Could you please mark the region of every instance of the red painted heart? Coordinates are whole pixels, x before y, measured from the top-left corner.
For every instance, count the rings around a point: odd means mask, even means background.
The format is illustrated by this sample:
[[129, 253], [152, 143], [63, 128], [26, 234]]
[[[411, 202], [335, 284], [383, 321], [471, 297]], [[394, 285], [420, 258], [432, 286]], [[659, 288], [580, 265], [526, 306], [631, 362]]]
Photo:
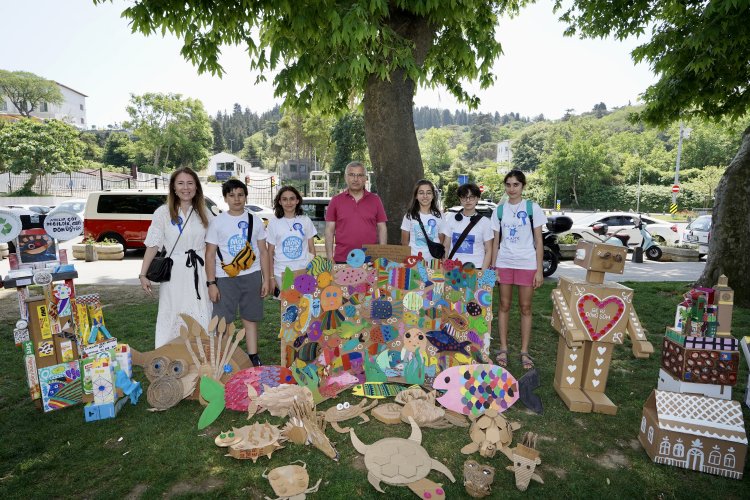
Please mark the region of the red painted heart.
[[[596, 341], [608, 334], [611, 329], [617, 324], [623, 315], [625, 310], [625, 304], [623, 300], [615, 296], [609, 296], [602, 300], [592, 294], [585, 294], [579, 298], [577, 305], [577, 312], [588, 333], [592, 340]], [[605, 325], [597, 330], [594, 327], [587, 313], [587, 302], [592, 302], [596, 309], [597, 315], [610, 304], [617, 304], [617, 311], [610, 317]], [[597, 319], [602, 323], [601, 318]]]

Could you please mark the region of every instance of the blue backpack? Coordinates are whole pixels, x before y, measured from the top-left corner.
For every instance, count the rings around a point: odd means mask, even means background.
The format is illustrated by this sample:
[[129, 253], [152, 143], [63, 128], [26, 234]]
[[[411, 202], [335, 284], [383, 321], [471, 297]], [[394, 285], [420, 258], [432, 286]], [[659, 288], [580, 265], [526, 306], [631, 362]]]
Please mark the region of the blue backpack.
[[[530, 200], [526, 200], [526, 212], [528, 215], [533, 235], [533, 202]], [[503, 209], [504, 203], [497, 206], [496, 212], [498, 219], [501, 223], [503, 214]], [[502, 224], [500, 225], [500, 229], [499, 233], [500, 237], [500, 240], [502, 240]]]

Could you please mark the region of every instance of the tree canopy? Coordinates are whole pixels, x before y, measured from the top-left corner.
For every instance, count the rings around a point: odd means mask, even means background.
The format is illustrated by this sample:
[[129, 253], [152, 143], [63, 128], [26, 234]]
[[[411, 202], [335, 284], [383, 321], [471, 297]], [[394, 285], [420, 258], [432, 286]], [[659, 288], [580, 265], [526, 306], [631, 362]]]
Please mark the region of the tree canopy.
[[20, 114], [28, 118], [34, 110], [38, 108], [41, 103], [45, 102], [51, 104], [59, 104], [63, 102], [63, 97], [61, 92], [56, 83], [29, 72], [0, 70], [0, 95], [6, 95], [18, 110]]

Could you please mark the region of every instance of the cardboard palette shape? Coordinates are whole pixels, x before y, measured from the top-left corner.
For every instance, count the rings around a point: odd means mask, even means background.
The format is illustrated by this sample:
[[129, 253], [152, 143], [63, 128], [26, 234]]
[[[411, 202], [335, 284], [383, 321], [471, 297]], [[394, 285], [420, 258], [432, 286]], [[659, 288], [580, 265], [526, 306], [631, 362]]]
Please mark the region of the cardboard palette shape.
[[[297, 276], [281, 294], [281, 326], [280, 331], [282, 364], [309, 378], [314, 373], [322, 399], [340, 390], [338, 385], [332, 384], [332, 390], [328, 390], [328, 380], [349, 372], [361, 382], [374, 380], [407, 383], [431, 382], [442, 371], [451, 367], [480, 362], [488, 362], [492, 316], [492, 291], [495, 281], [495, 271], [477, 271], [472, 267], [453, 262], [444, 270], [438, 260], [427, 265], [420, 257], [408, 256], [401, 261], [389, 260], [368, 247], [371, 260], [359, 267], [312, 262], [305, 274]], [[409, 247], [396, 246], [401, 253]]]
[[563, 277], [558, 281], [558, 287], [552, 292], [553, 306], [551, 325], [559, 334], [555, 375], [553, 386], [570, 411], [615, 414], [618, 408], [605, 394], [614, 345], [623, 343], [626, 336], [631, 339], [633, 355], [638, 358], [647, 358], [653, 351], [653, 346], [648, 342], [643, 328], [632, 304], [633, 291], [621, 284], [603, 280], [606, 272], [623, 273], [626, 248], [580, 240], [578, 245], [575, 263], [588, 270], [585, 280]]
[[679, 467], [742, 480], [747, 450], [747, 436], [745, 431], [741, 405], [737, 401], [717, 399], [681, 393], [653, 390], [644, 406], [638, 439], [651, 459], [657, 463]]

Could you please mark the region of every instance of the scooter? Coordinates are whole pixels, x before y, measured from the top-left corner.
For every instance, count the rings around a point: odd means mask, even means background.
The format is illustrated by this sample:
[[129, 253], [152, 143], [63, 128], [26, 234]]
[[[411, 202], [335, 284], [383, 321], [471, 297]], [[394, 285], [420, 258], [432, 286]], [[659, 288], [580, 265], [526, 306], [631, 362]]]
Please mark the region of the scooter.
[[649, 260], [659, 260], [662, 255], [662, 249], [655, 243], [651, 234], [647, 229], [647, 224], [643, 223], [642, 219], [638, 218], [634, 226], [640, 231], [642, 238], [641, 247], [644, 253]]
[[551, 276], [556, 271], [561, 257], [557, 234], [568, 230], [573, 226], [573, 221], [570, 217], [564, 216], [550, 216], [543, 232], [543, 244], [544, 248], [543, 261], [543, 277]]
[[600, 241], [601, 243], [628, 248], [628, 242], [631, 236], [627, 234], [620, 234], [620, 232], [624, 230], [624, 228], [619, 230], [614, 233], [608, 233], [609, 226], [603, 223], [599, 223], [592, 226], [593, 233], [585, 230], [584, 233], [588, 234]]

